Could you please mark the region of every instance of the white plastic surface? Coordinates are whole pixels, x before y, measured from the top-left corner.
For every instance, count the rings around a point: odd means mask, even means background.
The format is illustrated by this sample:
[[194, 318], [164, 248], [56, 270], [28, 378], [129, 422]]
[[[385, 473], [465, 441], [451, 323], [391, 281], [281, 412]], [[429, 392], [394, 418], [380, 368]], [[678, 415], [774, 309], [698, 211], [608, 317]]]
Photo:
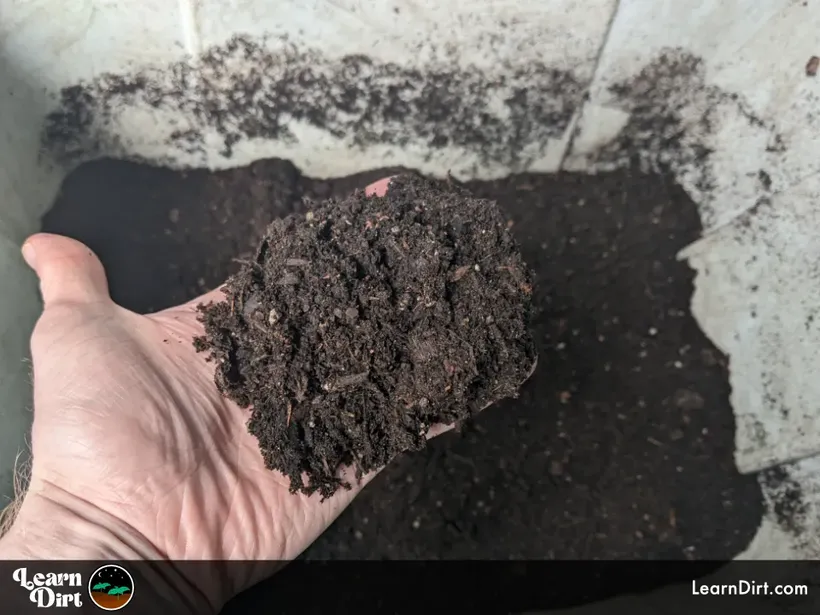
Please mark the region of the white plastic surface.
[[[35, 282], [18, 255], [19, 246], [51, 202], [63, 176], [84, 158], [105, 154], [138, 157], [173, 166], [230, 167], [273, 156], [291, 159], [303, 172], [316, 177], [340, 175], [388, 165], [407, 166], [432, 174], [490, 178], [521, 171], [604, 170], [638, 159], [648, 168], [669, 167], [699, 206], [706, 236], [683, 253], [698, 273], [693, 310], [705, 333], [730, 356], [732, 403], [738, 419], [737, 460], [742, 471], [754, 471], [818, 453], [818, 346], [820, 327], [814, 320], [820, 285], [815, 234], [818, 227], [816, 169], [820, 164], [820, 79], [805, 76], [806, 62], [815, 53], [820, 14], [814, 2], [719, 0], [589, 0], [496, 1], [412, 0], [181, 0], [174, 2], [0, 0], [0, 281], [0, 421], [0, 493], [10, 495], [10, 470], [31, 421], [26, 339], [39, 310]], [[223, 103], [235, 77], [259, 72], [264, 95], [288, 78], [287, 54], [304, 55], [316, 78], [338, 71], [345, 57], [365, 56], [381, 67], [427, 75], [457, 71], [462, 84], [455, 107], [476, 83], [483, 88], [482, 112], [503, 126], [515, 95], [527, 96], [528, 109], [542, 105], [556, 120], [553, 126], [528, 127], [528, 135], [495, 134], [496, 145], [515, 144], [522, 150], [503, 155], [469, 142], [430, 147], [431, 138], [453, 132], [446, 114], [421, 127], [378, 117], [368, 128], [392, 137], [355, 144], [351, 128], [367, 109], [355, 108], [335, 118], [342, 130], [294, 116], [285, 117], [289, 136], [272, 138], [243, 135], [225, 155], [224, 128], [191, 111], [204, 101]], [[40, 149], [44, 119], [57, 106], [60, 89], [80, 83], [92, 84], [106, 74], [141, 75], [165, 95], [159, 103], [144, 96], [113, 96], [94, 119], [95, 149], [80, 149], [67, 159]], [[779, 556], [806, 557], [816, 553], [806, 540], [779, 539], [771, 516], [755, 545], [774, 540]], [[811, 459], [792, 468], [810, 507], [820, 502], [820, 479]], [[203, 61], [203, 54], [238, 37], [258, 47], [254, 54], [229, 53], [222, 64]], [[194, 148], [174, 138], [181, 130], [198, 134]], [[247, 113], [259, 113], [267, 100], [252, 99]], [[543, 66], [539, 88], [532, 87], [534, 65]], [[186, 74], [185, 88], [178, 88], [178, 74]]]

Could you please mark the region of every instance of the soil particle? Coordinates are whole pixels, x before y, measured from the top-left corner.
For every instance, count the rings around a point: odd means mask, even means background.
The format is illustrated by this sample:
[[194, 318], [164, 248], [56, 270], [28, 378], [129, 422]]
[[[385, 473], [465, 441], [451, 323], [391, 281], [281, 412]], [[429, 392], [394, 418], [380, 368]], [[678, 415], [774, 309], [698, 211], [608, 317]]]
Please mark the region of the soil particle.
[[[425, 449], [392, 462], [303, 556], [307, 559], [565, 559], [673, 558], [727, 560], [746, 548], [758, 527], [763, 509], [759, 484], [754, 476], [739, 476], [734, 465], [734, 419], [728, 399], [727, 359], [702, 333], [689, 312], [693, 273], [676, 253], [702, 232], [695, 204], [669, 178], [624, 170], [596, 175], [519, 175], [503, 181], [471, 183], [473, 192], [498, 201], [528, 265], [534, 270], [532, 331], [540, 366], [523, 387], [519, 399], [494, 404], [460, 429], [430, 441]], [[57, 202], [44, 221], [44, 231], [65, 233], [86, 242], [100, 254], [108, 272], [113, 297], [130, 309], [159, 308], [192, 299], [238, 270], [237, 253], [252, 254], [269, 220], [290, 213], [311, 211], [301, 198], [343, 196], [397, 170], [389, 169], [333, 180], [302, 179], [289, 162], [271, 160], [231, 171], [179, 173], [105, 159], [83, 165], [68, 178]], [[179, 209], [179, 223], [169, 226], [170, 209]]]
[[773, 514], [779, 526], [784, 530], [797, 538], [805, 536], [803, 529], [806, 523], [806, 518], [808, 510], [800, 483], [791, 476], [789, 466], [771, 468], [761, 473], [761, 480], [766, 487], [767, 503], [768, 507]]
[[146, 108], [176, 120], [168, 123], [166, 147], [177, 159], [207, 161], [205, 144], [215, 137], [223, 143], [218, 155], [227, 161], [240, 143], [260, 139], [294, 144], [299, 138], [293, 127], [300, 124], [344, 140], [351, 149], [388, 144], [401, 148], [413, 143], [432, 154], [447, 147], [464, 148], [486, 163], [501, 163], [508, 167], [523, 167], [542, 156], [547, 143], [563, 134], [584, 97], [584, 82], [571, 71], [557, 69], [537, 61], [513, 68], [505, 58], [507, 39], [488, 40], [484, 52], [497, 56], [498, 61], [481, 71], [472, 66], [462, 68], [458, 45], [449, 50], [427, 42], [419, 55], [431, 60], [412, 67], [359, 55], [330, 57], [318, 48], [294, 45], [287, 37], [261, 39], [237, 35], [224, 44], [208, 47], [193, 63], [187, 60], [162, 67], [124, 73], [107, 73], [61, 90], [56, 108], [47, 118], [42, 136], [43, 149], [57, 161], [68, 166], [104, 154], [125, 156], [139, 150], [139, 144], [122, 141], [120, 119], [127, 109]]
[[816, 56], [811, 56], [806, 65], [805, 70], [807, 76], [812, 77], [816, 77], [820, 63], [820, 57]]
[[312, 216], [295, 215], [272, 222], [255, 254], [226, 284], [226, 301], [199, 307], [206, 334], [195, 342], [217, 364], [216, 383], [221, 392], [241, 406], [253, 408], [249, 429], [258, 439], [266, 464], [291, 478], [291, 490], [328, 497], [347, 484], [340, 476], [341, 468], [355, 466], [357, 477], [381, 467], [402, 452], [424, 448], [427, 430], [434, 424], [451, 424], [472, 416], [496, 400], [515, 396], [535, 363], [534, 347], [528, 330], [532, 289], [531, 276], [496, 203], [474, 198], [464, 188], [407, 174], [392, 180], [385, 197], [368, 197], [360, 190], [343, 200], [331, 200], [312, 208]]
[[[785, 147], [783, 137], [772, 122], [757, 115], [752, 104], [737, 93], [725, 90], [711, 83], [707, 77], [705, 60], [682, 48], [666, 48], [639, 70], [625, 79], [611, 84], [609, 94], [613, 97], [612, 104], [629, 113], [629, 119], [617, 138], [596, 152], [596, 163], [610, 168], [615, 164], [686, 178], [687, 185], [697, 193], [703, 223], [709, 230], [722, 223], [730, 212], [720, 198], [726, 188], [715, 155], [715, 138], [728, 118], [741, 118], [767, 141], [766, 152], [782, 153]], [[765, 169], [759, 177], [759, 187], [749, 187], [751, 194], [760, 195], [779, 189]], [[700, 118], [694, 123], [688, 119], [696, 116]]]

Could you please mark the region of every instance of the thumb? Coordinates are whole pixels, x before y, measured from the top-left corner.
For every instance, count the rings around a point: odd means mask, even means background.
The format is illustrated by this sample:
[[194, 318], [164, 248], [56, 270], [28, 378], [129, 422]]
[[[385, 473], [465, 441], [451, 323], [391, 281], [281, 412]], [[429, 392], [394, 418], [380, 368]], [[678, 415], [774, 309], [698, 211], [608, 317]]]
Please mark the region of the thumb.
[[85, 245], [75, 240], [62, 236], [44, 233], [40, 233], [29, 237], [22, 247], [23, 258], [39, 277], [41, 293], [45, 307], [63, 302], [72, 303], [88, 303], [109, 300], [107, 280], [103, 266], [96, 255]]

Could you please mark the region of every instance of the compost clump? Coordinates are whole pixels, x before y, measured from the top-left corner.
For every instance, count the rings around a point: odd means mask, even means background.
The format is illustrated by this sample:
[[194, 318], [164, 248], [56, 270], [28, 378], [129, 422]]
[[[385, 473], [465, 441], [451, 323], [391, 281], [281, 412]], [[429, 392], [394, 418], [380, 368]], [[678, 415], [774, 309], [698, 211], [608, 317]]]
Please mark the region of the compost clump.
[[408, 175], [393, 178], [384, 197], [368, 196], [361, 190], [342, 200], [333, 199], [311, 207], [309, 212], [273, 221], [255, 253], [225, 285], [226, 301], [198, 306], [206, 334], [194, 342], [216, 365], [215, 382], [221, 393], [241, 406], [253, 408], [247, 428], [257, 439], [267, 466], [289, 477], [292, 492], [319, 493], [325, 498], [350, 485], [342, 476], [341, 468], [354, 467], [357, 478], [382, 466], [402, 452], [422, 449], [430, 426], [460, 422], [501, 398], [514, 397], [532, 370], [537, 356], [529, 330], [532, 278], [505, 220], [495, 202], [476, 198], [455, 183]]

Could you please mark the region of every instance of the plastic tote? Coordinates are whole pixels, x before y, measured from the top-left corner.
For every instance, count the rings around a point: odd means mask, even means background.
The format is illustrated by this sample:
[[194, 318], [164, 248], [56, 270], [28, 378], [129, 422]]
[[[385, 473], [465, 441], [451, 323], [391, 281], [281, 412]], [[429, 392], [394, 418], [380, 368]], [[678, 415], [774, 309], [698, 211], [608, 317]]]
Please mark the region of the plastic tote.
[[[737, 421], [736, 461], [743, 473], [780, 465], [802, 487], [808, 510], [805, 533], [817, 536], [817, 471], [820, 325], [812, 316], [820, 300], [817, 268], [820, 257], [818, 198], [820, 157], [820, 79], [816, 78], [820, 14], [807, 3], [788, 0], [619, 0], [463, 1], [443, 0], [241, 0], [117, 1], [0, 0], [0, 448], [0, 491], [10, 497], [12, 470], [18, 453], [25, 450], [31, 418], [29, 336], [40, 309], [36, 281], [20, 258], [19, 247], [54, 199], [62, 178], [83, 161], [102, 156], [138, 159], [172, 167], [228, 168], [266, 157], [285, 157], [314, 178], [337, 176], [395, 164], [442, 176], [448, 171], [461, 178], [496, 178], [515, 172], [573, 170], [591, 173], [630, 164], [671, 172], [699, 206], [704, 236], [681, 254], [698, 272], [692, 309], [703, 330], [730, 358], [732, 402]], [[768, 517], [749, 553], [817, 557], [816, 541], [800, 541]], [[755, 233], [737, 232], [751, 224]]]

